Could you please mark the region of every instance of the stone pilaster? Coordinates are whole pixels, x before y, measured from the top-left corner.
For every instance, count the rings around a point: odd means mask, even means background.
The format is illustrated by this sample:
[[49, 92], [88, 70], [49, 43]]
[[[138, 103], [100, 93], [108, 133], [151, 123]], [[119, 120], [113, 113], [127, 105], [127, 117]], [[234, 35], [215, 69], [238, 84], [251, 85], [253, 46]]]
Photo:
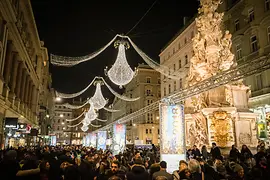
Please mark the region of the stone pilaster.
[[23, 69], [22, 77], [22, 81], [20, 89], [20, 96], [19, 96], [21, 100], [21, 103], [23, 103], [25, 91], [25, 87], [26, 81], [27, 73], [25, 69]]
[[12, 43], [10, 42], [8, 42], [7, 47], [5, 62], [4, 73], [4, 80], [6, 84], [8, 84], [10, 79], [10, 76], [12, 68], [12, 62], [14, 54], [12, 51]]
[[23, 97], [23, 101], [26, 105], [27, 103], [27, 101], [28, 89], [30, 78], [29, 74], [28, 76], [27, 74], [25, 83], [24, 87], [25, 91]]
[[18, 71], [19, 62], [18, 57], [18, 53], [17, 53], [14, 55], [13, 64], [11, 78], [10, 89], [12, 93], [15, 93], [16, 82]]
[[32, 99], [32, 111], [35, 115], [36, 113], [36, 111], [35, 110], [37, 105], [36, 102], [37, 91], [35, 86], [33, 86], [33, 90]]
[[23, 73], [23, 63], [21, 60], [18, 64], [18, 70], [15, 85], [16, 83], [15, 91], [15, 95], [16, 93], [17, 98], [20, 98], [20, 94], [22, 81]]

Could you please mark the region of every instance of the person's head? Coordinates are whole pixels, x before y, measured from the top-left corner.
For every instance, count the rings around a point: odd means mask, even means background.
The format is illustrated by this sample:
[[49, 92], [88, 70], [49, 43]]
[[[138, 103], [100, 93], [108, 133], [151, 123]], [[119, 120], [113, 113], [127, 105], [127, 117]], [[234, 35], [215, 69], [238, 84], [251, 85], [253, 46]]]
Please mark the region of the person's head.
[[43, 161], [42, 163], [41, 161], [40, 167], [40, 171], [43, 172], [48, 172], [50, 168], [50, 165], [48, 161]]
[[134, 160], [134, 164], [141, 165], [143, 165], [143, 162], [141, 158], [137, 158]]
[[185, 169], [187, 169], [188, 165], [186, 161], [182, 160], [179, 162], [179, 171], [181, 171]]
[[242, 150], [248, 149], [247, 148], [247, 146], [246, 145], [242, 145]]
[[17, 156], [17, 152], [14, 150], [10, 150], [6, 152], [4, 156], [4, 159], [8, 161], [12, 161], [16, 160]]
[[213, 149], [214, 148], [216, 147], [216, 143], [213, 142], [212, 145]]
[[196, 172], [201, 173], [201, 168], [200, 164], [197, 160], [193, 159], [191, 159], [188, 164], [188, 167], [191, 172], [191, 173], [195, 173]]
[[195, 145], [194, 144], [193, 149], [196, 149], [198, 147]]
[[235, 149], [235, 145], [232, 145], [232, 149]]
[[237, 173], [238, 176], [242, 178], [244, 177], [244, 171], [243, 167], [237, 164], [234, 168], [234, 172]]
[[189, 169], [185, 169], [184, 172], [186, 177], [189, 178], [191, 175], [191, 173]]
[[137, 151], [135, 153], [135, 157], [134, 155], [135, 159], [136, 159], [141, 157], [140, 153], [141, 152]]
[[118, 172], [120, 167], [120, 165], [119, 161], [113, 161], [111, 165], [111, 171], [114, 173]]
[[165, 161], [161, 161], [160, 164], [161, 171], [162, 170], [166, 170], [167, 166], [167, 163]]

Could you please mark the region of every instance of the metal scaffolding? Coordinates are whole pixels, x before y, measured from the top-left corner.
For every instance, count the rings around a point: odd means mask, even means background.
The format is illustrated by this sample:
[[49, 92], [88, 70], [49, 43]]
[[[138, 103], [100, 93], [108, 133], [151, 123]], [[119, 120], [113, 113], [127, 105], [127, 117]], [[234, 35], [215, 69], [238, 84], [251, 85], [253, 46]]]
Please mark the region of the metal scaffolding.
[[[247, 60], [243, 64], [237, 65], [237, 66], [212, 77], [196, 84], [196, 85], [187, 88], [175, 93], [169, 95], [163, 98], [172, 99], [175, 103], [179, 103], [187, 98], [188, 98], [201, 93], [215, 88], [223, 85], [237, 81], [249, 76], [260, 73], [270, 68], [270, 53], [269, 55], [258, 57], [260, 58]], [[157, 101], [137, 111], [127, 115], [104, 126], [94, 131], [95, 132], [101, 130], [106, 130], [111, 127], [115, 123], [126, 123], [143, 115], [149, 112], [153, 111], [158, 110], [160, 101]]]

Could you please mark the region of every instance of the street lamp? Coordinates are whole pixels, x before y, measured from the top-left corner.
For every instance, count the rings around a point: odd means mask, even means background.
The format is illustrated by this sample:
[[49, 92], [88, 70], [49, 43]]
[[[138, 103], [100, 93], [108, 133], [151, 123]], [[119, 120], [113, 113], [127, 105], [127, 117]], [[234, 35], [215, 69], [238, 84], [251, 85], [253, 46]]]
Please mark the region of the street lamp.
[[58, 102], [60, 102], [62, 99], [60, 97], [56, 97], [55, 101], [56, 100]]
[[50, 117], [48, 113], [46, 116], [48, 119]]

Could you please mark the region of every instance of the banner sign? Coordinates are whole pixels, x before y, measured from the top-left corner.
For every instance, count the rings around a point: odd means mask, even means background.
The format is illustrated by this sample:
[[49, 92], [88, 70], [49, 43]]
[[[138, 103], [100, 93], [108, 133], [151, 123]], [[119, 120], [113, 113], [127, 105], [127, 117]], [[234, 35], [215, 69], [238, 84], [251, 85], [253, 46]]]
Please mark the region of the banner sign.
[[186, 154], [185, 135], [185, 131], [184, 110], [184, 106], [182, 105], [168, 105], [165, 103], [161, 103], [159, 108], [160, 112], [160, 148], [161, 160], [163, 160], [167, 162], [167, 171], [171, 173], [175, 170], [179, 168], [179, 161], [182, 160], [186, 160]]
[[[90, 133], [90, 147], [96, 148], [96, 134], [94, 133]], [[86, 139], [86, 141], [87, 141], [87, 140]], [[87, 144], [87, 143], [86, 142], [86, 144]]]
[[124, 151], [126, 143], [126, 125], [122, 124], [114, 124], [113, 127], [113, 133], [112, 144], [111, 148], [113, 155], [115, 155], [119, 154], [119, 153]]
[[5, 128], [12, 128], [17, 129], [18, 125], [18, 118], [6, 118], [5, 121]]
[[107, 133], [106, 131], [99, 131], [97, 134], [97, 150], [101, 149], [104, 150], [106, 149], [106, 145]]

